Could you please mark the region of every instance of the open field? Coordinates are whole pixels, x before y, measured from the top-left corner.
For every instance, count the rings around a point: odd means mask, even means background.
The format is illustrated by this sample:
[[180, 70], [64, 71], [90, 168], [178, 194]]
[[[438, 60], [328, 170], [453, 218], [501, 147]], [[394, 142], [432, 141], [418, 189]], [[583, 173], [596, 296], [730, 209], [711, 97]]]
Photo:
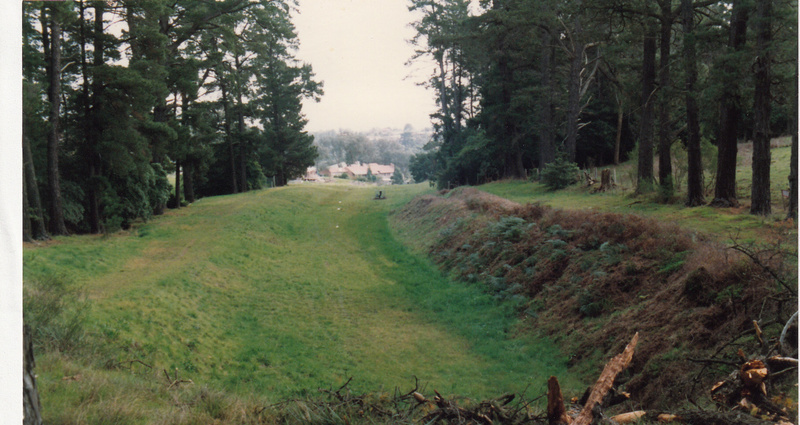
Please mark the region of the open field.
[[[39, 288], [38, 282], [56, 275], [81, 288], [89, 300], [85, 327], [87, 344], [70, 355], [51, 352], [36, 359], [45, 418], [49, 423], [64, 423], [75, 417], [98, 423], [115, 411], [133, 424], [154, 417], [164, 417], [177, 409], [170, 400], [193, 387], [222, 391], [266, 404], [314, 392], [319, 387], [337, 387], [353, 376], [352, 389], [393, 391], [396, 386], [413, 388], [415, 376], [430, 390], [477, 398], [495, 396], [504, 391], [542, 393], [549, 374], [564, 375], [566, 361], [553, 345], [528, 335], [511, 338], [517, 319], [478, 288], [451, 283], [426, 259], [410, 253], [392, 237], [385, 218], [389, 210], [428, 190], [427, 184], [388, 189], [388, 200], [374, 202], [372, 187], [297, 186], [201, 200], [190, 207], [170, 212], [123, 235], [62, 237], [42, 247], [27, 246], [24, 253], [26, 289]], [[165, 372], [194, 383], [167, 389]], [[577, 379], [566, 378], [567, 385], [580, 386]]]

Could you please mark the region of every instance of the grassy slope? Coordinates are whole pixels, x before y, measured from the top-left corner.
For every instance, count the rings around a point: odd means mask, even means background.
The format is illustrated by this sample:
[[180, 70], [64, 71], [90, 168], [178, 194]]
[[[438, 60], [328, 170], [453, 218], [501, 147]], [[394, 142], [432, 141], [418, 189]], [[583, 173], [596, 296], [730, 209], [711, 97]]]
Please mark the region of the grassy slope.
[[[749, 215], [751, 174], [748, 145], [741, 145], [737, 181], [740, 208], [714, 208], [706, 206], [694, 208], [687, 208], [682, 205], [685, 195], [685, 181], [676, 196], [676, 201], [671, 204], [659, 204], [653, 201], [654, 196], [634, 197], [630, 175], [635, 164], [629, 162], [620, 165], [616, 171], [619, 184], [618, 189], [605, 193], [596, 193], [589, 196], [590, 190], [581, 185], [572, 187], [561, 191], [551, 192], [541, 183], [529, 183], [521, 181], [504, 181], [482, 185], [479, 189], [523, 204], [538, 202], [557, 208], [566, 209], [586, 209], [627, 214], [633, 213], [656, 217], [665, 221], [679, 223], [683, 227], [697, 231], [714, 234], [727, 239], [737, 236], [746, 239], [756, 239], [763, 233], [765, 226], [779, 225], [786, 215], [785, 203], [779, 190], [788, 188], [787, 177], [789, 173], [790, 155], [790, 147], [781, 142], [782, 139], [775, 139], [772, 144], [780, 146], [772, 149], [772, 163], [771, 178], [773, 215], [765, 218]], [[710, 193], [705, 194], [708, 202], [713, 198], [713, 186], [709, 186]]]
[[[80, 420], [97, 423], [124, 418], [129, 422], [146, 422], [155, 417], [186, 421], [186, 409], [199, 409], [210, 400], [207, 395], [181, 406], [177, 401], [187, 389], [167, 389], [162, 369], [194, 381], [195, 388], [229, 392], [262, 405], [342, 383], [351, 375], [354, 389], [373, 390], [411, 386], [415, 375], [430, 389], [477, 398], [495, 396], [504, 391], [522, 391], [529, 385], [539, 392], [549, 374], [563, 374], [564, 360], [551, 345], [531, 338], [508, 340], [504, 336], [516, 322], [479, 289], [448, 283], [428, 260], [412, 254], [395, 241], [385, 220], [388, 211], [428, 189], [421, 185], [389, 189], [389, 201], [372, 201], [373, 189], [340, 186], [299, 186], [205, 199], [146, 224], [129, 235], [67, 237], [42, 247], [26, 246], [24, 268], [26, 283], [51, 274], [63, 274], [82, 285], [91, 301], [87, 328], [98, 342], [87, 362], [51, 352], [36, 359], [45, 416], [52, 424]], [[100, 365], [139, 359], [154, 367], [153, 371], [133, 363], [132, 370], [109, 370]], [[81, 375], [76, 381], [61, 379]]]

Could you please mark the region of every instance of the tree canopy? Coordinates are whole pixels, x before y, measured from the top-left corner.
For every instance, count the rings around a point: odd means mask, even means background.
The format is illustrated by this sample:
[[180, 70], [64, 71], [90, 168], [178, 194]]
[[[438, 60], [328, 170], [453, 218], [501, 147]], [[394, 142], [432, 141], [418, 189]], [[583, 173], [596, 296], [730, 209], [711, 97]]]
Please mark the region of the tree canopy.
[[[556, 160], [559, 152], [582, 167], [617, 163], [627, 157], [637, 161], [637, 193], [647, 193], [658, 187], [662, 200], [674, 199], [676, 168], [688, 170], [686, 205], [705, 205], [705, 193], [716, 185], [713, 206], [736, 205], [736, 142], [755, 138], [753, 203], [760, 204], [768, 200], [768, 138], [796, 132], [797, 23], [797, 3], [785, 0], [660, 0], [656, 2], [635, 0], [570, 1], [482, 0], [478, 10], [461, 0], [412, 0], [408, 9], [420, 12], [412, 42], [418, 49], [411, 61], [426, 57], [433, 62], [431, 77], [426, 83], [438, 101], [438, 111], [430, 116], [437, 130], [433, 141], [410, 162], [415, 179], [435, 178], [441, 188], [503, 178], [522, 178]], [[759, 215], [770, 210], [763, 204], [751, 210]], [[718, 163], [720, 168], [703, 166]]]
[[[26, 238], [45, 238], [49, 234], [110, 231], [163, 212], [165, 206], [178, 207], [201, 196], [239, 192], [259, 188], [271, 183], [281, 185], [305, 172], [317, 156], [312, 136], [306, 133], [301, 101], [307, 97], [318, 101], [323, 89], [310, 66], [295, 59], [298, 42], [290, 14], [297, 5], [293, 0], [149, 1], [72, 1], [56, 2], [23, 2], [23, 87], [25, 172]], [[166, 175], [175, 174], [174, 193]]]

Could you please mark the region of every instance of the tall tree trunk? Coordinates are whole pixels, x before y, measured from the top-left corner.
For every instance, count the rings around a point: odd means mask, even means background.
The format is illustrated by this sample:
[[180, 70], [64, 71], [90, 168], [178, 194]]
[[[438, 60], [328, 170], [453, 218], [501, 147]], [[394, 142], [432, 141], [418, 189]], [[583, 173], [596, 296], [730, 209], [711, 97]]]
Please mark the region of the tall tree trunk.
[[584, 54], [586, 47], [583, 41], [581, 22], [579, 17], [576, 18], [571, 41], [572, 45], [568, 83], [568, 96], [565, 150], [567, 157], [571, 162], [575, 162], [579, 115], [580, 111], [581, 73], [583, 69], [583, 64]]
[[449, 107], [449, 100], [447, 94], [447, 74], [444, 56], [446, 55], [443, 51], [439, 51], [436, 55], [436, 58], [439, 70], [439, 77], [440, 81], [439, 94], [440, 107], [442, 115], [443, 127], [443, 132], [445, 143], [449, 144], [452, 140], [452, 130], [453, 124], [451, 118]]
[[236, 158], [233, 137], [231, 131], [229, 107], [227, 87], [223, 80], [220, 79], [221, 99], [223, 108], [224, 122], [224, 129], [229, 148], [230, 170], [231, 193], [239, 193], [238, 188], [236, 168]]
[[[84, 82], [84, 102], [85, 128], [86, 136], [89, 179], [87, 190], [87, 195], [89, 206], [89, 217], [90, 233], [97, 234], [103, 231], [100, 214], [98, 181], [102, 166], [97, 152], [102, 132], [102, 125], [100, 115], [102, 104], [103, 83], [99, 78], [95, 78], [92, 83], [91, 108], [90, 104], [87, 61], [85, 55], [85, 50], [82, 42], [82, 66]], [[99, 70], [104, 64], [104, 30], [103, 15], [105, 7], [105, 2], [94, 2], [95, 16], [93, 42], [94, 51], [93, 64], [95, 71]], [[81, 33], [83, 37], [83, 21], [81, 21]]]
[[22, 199], [22, 216], [23, 242], [33, 242], [32, 233], [32, 227], [30, 210], [29, 206], [26, 176], [23, 176]]
[[757, 15], [758, 19], [756, 23], [757, 32], [755, 72], [754, 115], [751, 206], [750, 213], [756, 215], [767, 215], [771, 213], [770, 185], [770, 169], [771, 155], [769, 147], [770, 141], [770, 118], [771, 108], [770, 104], [771, 54], [769, 50], [771, 42], [771, 26], [772, 0], [757, 0]]
[[515, 179], [524, 178], [524, 168], [520, 169], [520, 160], [522, 153], [520, 148], [519, 139], [515, 134], [516, 130], [514, 124], [509, 117], [511, 106], [511, 90], [510, 86], [513, 82], [513, 71], [510, 66], [508, 58], [506, 53], [501, 53], [498, 59], [498, 70], [500, 75], [501, 87], [501, 97], [502, 111], [497, 118], [500, 131], [500, 139], [505, 144], [503, 166], [503, 177]]
[[[738, 150], [737, 139], [741, 117], [741, 96], [739, 87], [741, 76], [737, 69], [736, 60], [726, 59], [721, 69], [724, 80], [720, 124], [720, 131], [717, 143], [718, 151], [717, 168], [714, 200], [709, 204], [716, 207], [734, 207], [739, 205], [736, 190], [736, 167]], [[748, 9], [742, 5], [742, 0], [734, 0], [729, 36], [729, 54], [736, 54], [742, 50], [746, 41], [746, 34], [748, 15]]]
[[23, 170], [24, 174], [23, 185], [23, 199], [26, 203], [23, 217], [26, 225], [30, 227], [30, 238], [38, 240], [44, 240], [49, 238], [44, 221], [43, 211], [38, 186], [36, 179], [36, 174], [31, 151], [30, 142], [27, 136], [23, 134]]
[[[49, 22], [50, 30], [48, 36], [46, 28], [43, 32], [44, 41], [49, 44], [49, 58], [47, 67], [50, 86], [48, 92], [50, 107], [49, 116], [50, 126], [47, 145], [49, 216], [49, 230], [52, 235], [62, 235], [67, 234], [63, 213], [63, 207], [60, 184], [59, 162], [60, 128], [61, 75], [61, 25], [54, 16], [50, 16]], [[43, 20], [43, 24], [49, 20]]]
[[189, 159], [185, 161], [184, 170], [184, 196], [187, 203], [191, 203], [195, 202], [194, 183], [194, 169], [195, 171], [194, 160]]
[[239, 153], [240, 171], [239, 175], [240, 181], [240, 187], [242, 192], [248, 191], [247, 174], [247, 145], [245, 135], [243, 92], [244, 88], [241, 79], [241, 72], [242, 74], [240, 59], [238, 54], [234, 54], [237, 86], [237, 108], [236, 106], [237, 115], [239, 146]]
[[539, 165], [540, 172], [546, 165], [555, 161], [555, 134], [553, 114], [553, 95], [554, 91], [553, 66], [553, 37], [551, 29], [546, 29], [542, 31], [542, 35], [544, 46], [542, 50], [540, 66], [541, 70], [541, 83], [544, 89], [544, 96], [541, 97], [540, 104], [541, 127], [540, 134], [541, 140], [540, 144]]
[[681, 13], [683, 21], [684, 35], [684, 66], [686, 74], [686, 86], [687, 146], [688, 157], [687, 196], [686, 205], [691, 207], [705, 205], [704, 193], [702, 161], [700, 145], [699, 112], [695, 93], [697, 77], [696, 43], [694, 31], [694, 10], [692, 0], [681, 0]]
[[179, 209], [181, 206], [181, 161], [176, 159], [175, 182], [175, 204], [174, 208]]
[[451, 90], [453, 93], [453, 129], [456, 135], [461, 134], [464, 103], [464, 89], [462, 85], [462, 80], [464, 72], [463, 66], [459, 64], [459, 60], [464, 60], [461, 57], [459, 52], [456, 47], [453, 47], [453, 61], [453, 75], [451, 79]]
[[791, 119], [792, 137], [791, 153], [790, 174], [788, 177], [790, 188], [789, 208], [787, 214], [787, 219], [792, 219], [797, 223], [798, 209], [798, 88], [798, 68], [795, 67], [794, 83], [792, 111]]
[[620, 161], [621, 138], [622, 134], [623, 127], [624, 111], [624, 104], [622, 98], [622, 94], [618, 92], [617, 97], [618, 108], [617, 119], [617, 123], [615, 139], [614, 160], [614, 165], [619, 165]]
[[653, 24], [648, 24], [645, 33], [643, 43], [642, 77], [641, 116], [637, 176], [638, 180], [637, 193], [643, 193], [650, 190], [653, 180], [653, 118], [656, 65], [656, 36]]
[[672, 136], [670, 126], [670, 116], [671, 80], [670, 64], [671, 56], [671, 37], [674, 18], [672, 13], [670, 0], [660, 0], [661, 13], [660, 44], [660, 50], [661, 54], [659, 74], [659, 102], [658, 106], [659, 124], [659, 140], [658, 144], [659, 166], [659, 183], [661, 187], [661, 193], [670, 198], [674, 192], [674, 183], [672, 173], [671, 152]]

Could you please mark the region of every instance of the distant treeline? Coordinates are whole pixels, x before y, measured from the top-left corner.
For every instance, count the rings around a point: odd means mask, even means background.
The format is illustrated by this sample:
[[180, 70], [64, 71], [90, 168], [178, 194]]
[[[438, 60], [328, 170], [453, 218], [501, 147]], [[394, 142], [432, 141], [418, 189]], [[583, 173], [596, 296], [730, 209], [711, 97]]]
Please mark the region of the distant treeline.
[[424, 145], [430, 141], [430, 130], [416, 130], [410, 125], [406, 125], [403, 130], [374, 130], [370, 132], [330, 131], [314, 133], [315, 139], [314, 143], [318, 150], [319, 155], [316, 161], [316, 166], [321, 169], [328, 166], [342, 163], [351, 164], [357, 162], [366, 163], [393, 164], [399, 169], [403, 175], [409, 176], [408, 169], [410, 158], [421, 151]]
[[410, 162], [415, 180], [436, 179], [441, 187], [477, 183], [500, 178], [523, 178], [533, 169], [542, 169], [562, 157], [581, 166], [618, 163], [634, 152], [638, 163], [638, 192], [660, 191], [669, 200], [675, 191], [672, 167], [675, 147], [683, 150], [688, 170], [687, 205], [704, 205], [702, 156], [706, 145], [717, 147], [714, 205], [736, 205], [736, 168], [737, 140], [753, 140], [752, 213], [769, 214], [769, 137], [797, 133], [797, 1], [784, 0], [659, 0], [537, 1], [503, 0], [481, 1], [479, 9], [470, 0], [412, 0], [410, 8], [421, 16], [415, 24], [417, 56], [435, 61], [435, 71], [426, 85], [435, 92], [439, 109], [434, 116], [435, 142]]
[[[317, 153], [312, 137], [305, 132], [300, 100], [307, 98], [318, 100], [323, 92], [309, 65], [298, 62], [294, 56], [299, 41], [289, 15], [296, 2], [290, 0], [146, 1], [79, 1], [23, 2], [24, 218], [26, 240], [71, 233], [112, 231], [203, 196], [243, 192], [270, 184], [284, 185], [314, 163]], [[174, 186], [167, 181], [167, 174], [174, 174]]]

